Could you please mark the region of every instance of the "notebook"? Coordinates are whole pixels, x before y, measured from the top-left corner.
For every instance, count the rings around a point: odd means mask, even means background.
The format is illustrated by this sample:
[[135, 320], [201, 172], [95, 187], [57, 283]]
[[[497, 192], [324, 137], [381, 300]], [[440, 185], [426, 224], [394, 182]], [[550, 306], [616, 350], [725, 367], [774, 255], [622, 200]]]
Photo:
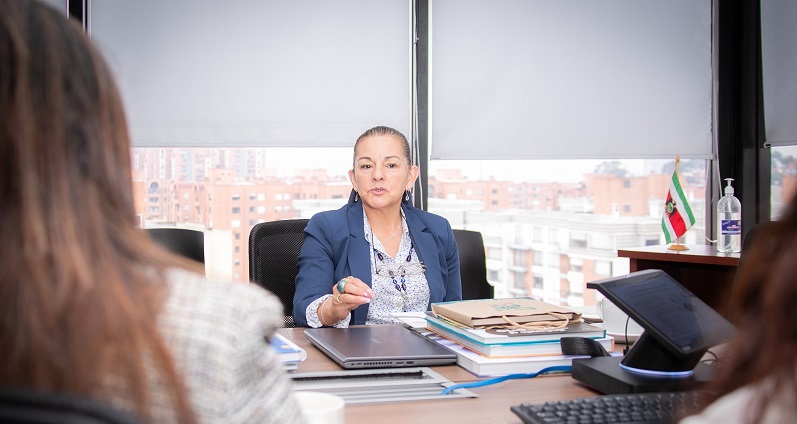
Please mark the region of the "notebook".
[[456, 363], [457, 358], [455, 353], [402, 325], [370, 325], [345, 328], [313, 328], [305, 330], [305, 336], [310, 342], [345, 369], [408, 367], [443, 365]]

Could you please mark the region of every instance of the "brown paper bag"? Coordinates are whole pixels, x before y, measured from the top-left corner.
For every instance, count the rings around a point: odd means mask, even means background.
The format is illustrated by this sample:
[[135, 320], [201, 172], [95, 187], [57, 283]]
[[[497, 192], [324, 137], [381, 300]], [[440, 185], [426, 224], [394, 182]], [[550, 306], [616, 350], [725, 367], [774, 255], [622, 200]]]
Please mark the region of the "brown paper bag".
[[495, 325], [510, 325], [510, 321], [520, 324], [544, 321], [563, 321], [565, 316], [571, 323], [581, 321], [581, 314], [561, 306], [553, 305], [533, 298], [507, 298], [505, 299], [483, 299], [451, 302], [435, 303], [431, 305], [433, 313], [474, 328]]

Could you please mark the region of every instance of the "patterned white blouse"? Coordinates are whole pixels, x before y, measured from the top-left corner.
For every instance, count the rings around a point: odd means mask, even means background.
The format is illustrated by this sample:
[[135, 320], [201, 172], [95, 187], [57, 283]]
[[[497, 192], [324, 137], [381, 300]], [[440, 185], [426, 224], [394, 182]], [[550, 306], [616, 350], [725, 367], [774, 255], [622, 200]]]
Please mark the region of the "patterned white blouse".
[[[372, 287], [374, 297], [369, 305], [369, 309], [366, 324], [402, 323], [392, 315], [398, 312], [423, 312], [427, 309], [430, 297], [430, 292], [424, 271], [425, 267], [421, 262], [413, 246], [409, 231], [402, 210], [402, 236], [398, 252], [394, 258], [387, 254], [384, 247], [377, 237], [374, 237], [368, 218], [364, 214], [364, 235], [370, 246]], [[321, 297], [310, 304], [306, 310], [309, 326], [318, 327], [322, 326], [317, 314], [317, 310], [320, 304], [333, 295], [329, 294]], [[350, 319], [350, 315], [333, 325], [336, 327], [348, 327]]]

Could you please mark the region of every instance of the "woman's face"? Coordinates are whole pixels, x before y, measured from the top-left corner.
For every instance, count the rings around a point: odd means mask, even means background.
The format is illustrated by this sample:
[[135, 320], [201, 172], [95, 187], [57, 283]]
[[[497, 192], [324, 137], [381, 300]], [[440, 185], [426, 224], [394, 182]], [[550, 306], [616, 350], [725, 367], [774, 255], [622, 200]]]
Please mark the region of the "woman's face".
[[404, 192], [412, 187], [418, 175], [418, 166], [410, 166], [404, 153], [402, 141], [390, 135], [379, 135], [365, 138], [360, 141], [355, 151], [354, 169], [349, 171], [349, 175], [353, 188], [357, 191], [365, 206], [372, 209], [383, 209], [390, 206], [396, 206], [400, 204]]

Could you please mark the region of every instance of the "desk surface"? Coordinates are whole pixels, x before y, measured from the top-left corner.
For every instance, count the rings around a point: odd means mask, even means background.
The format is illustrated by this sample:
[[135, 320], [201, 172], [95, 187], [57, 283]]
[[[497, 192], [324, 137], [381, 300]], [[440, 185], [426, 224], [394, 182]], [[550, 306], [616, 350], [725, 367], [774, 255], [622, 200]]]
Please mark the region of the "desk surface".
[[[518, 417], [509, 410], [510, 406], [526, 402], [539, 403], [555, 400], [564, 400], [597, 395], [598, 393], [575, 381], [568, 375], [543, 376], [532, 379], [512, 380], [492, 385], [469, 389], [480, 396], [476, 398], [404, 402], [345, 406], [345, 424], [379, 424], [421, 422], [442, 423], [455, 422], [459, 424], [474, 423], [504, 423], [523, 424]], [[308, 358], [299, 364], [298, 372], [333, 371], [342, 369], [306, 340], [302, 328], [285, 328], [278, 331], [308, 352]], [[478, 377], [455, 365], [432, 367], [432, 369], [454, 382], [479, 381]]]
[[719, 265], [736, 267], [739, 261], [740, 253], [719, 253], [714, 246], [706, 245], [687, 245], [689, 250], [679, 251], [669, 250], [667, 245], [655, 245], [635, 248], [618, 249], [618, 257], [624, 257], [632, 259], [687, 263], [711, 265]]

